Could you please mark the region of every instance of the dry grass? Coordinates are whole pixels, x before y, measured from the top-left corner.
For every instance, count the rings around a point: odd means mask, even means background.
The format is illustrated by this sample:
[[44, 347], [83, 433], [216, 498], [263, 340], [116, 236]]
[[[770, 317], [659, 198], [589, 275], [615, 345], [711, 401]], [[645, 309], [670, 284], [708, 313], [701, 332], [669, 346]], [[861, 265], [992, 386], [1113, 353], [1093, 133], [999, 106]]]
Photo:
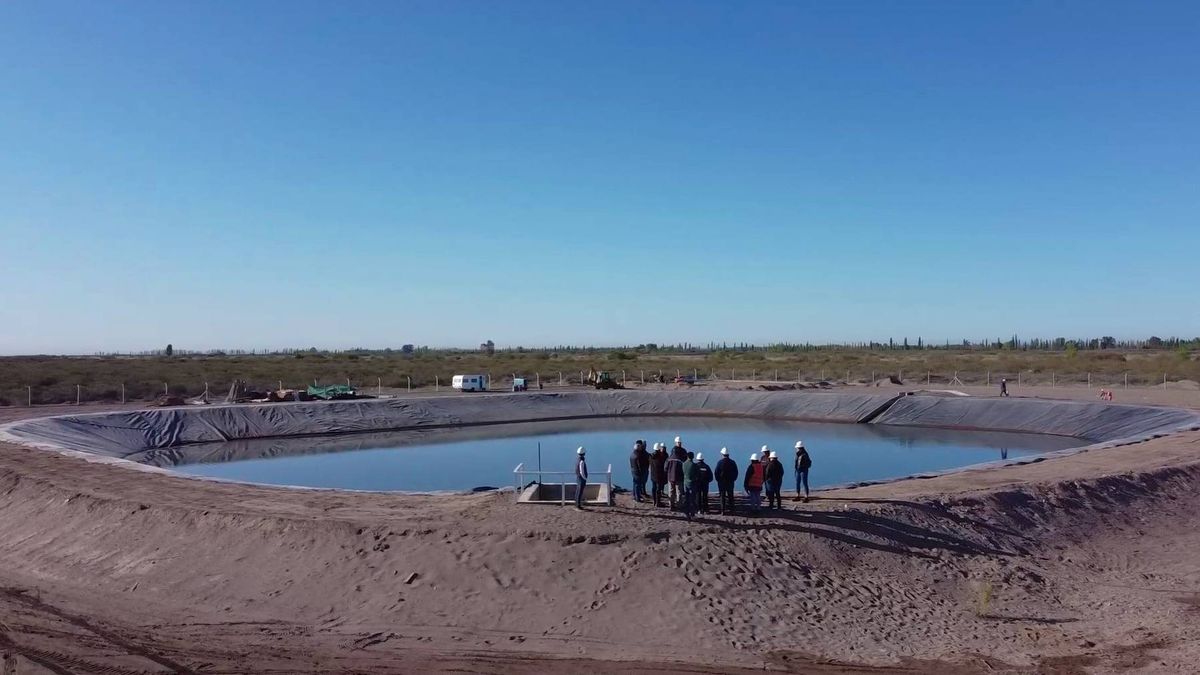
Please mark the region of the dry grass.
[[863, 382], [898, 374], [908, 383], [952, 384], [955, 374], [963, 384], [981, 384], [1004, 377], [1032, 384], [1085, 383], [1090, 375], [1095, 386], [1122, 384], [1127, 375], [1130, 385], [1158, 384], [1166, 373], [1169, 380], [1200, 380], [1200, 362], [1195, 354], [1164, 350], [1082, 351], [1072, 357], [1065, 352], [1034, 351], [830, 349], [798, 352], [647, 353], [594, 351], [578, 352], [501, 352], [490, 356], [472, 352], [364, 353], [306, 353], [279, 355], [44, 357], [0, 357], [0, 405], [23, 405], [30, 386], [34, 403], [74, 402], [78, 384], [84, 401], [119, 400], [123, 383], [128, 400], [150, 399], [164, 391], [164, 382], [173, 394], [198, 395], [207, 383], [214, 394], [222, 394], [236, 378], [260, 387], [301, 387], [314, 382], [329, 384], [349, 381], [356, 386], [372, 388], [379, 384], [386, 388], [433, 387], [436, 379], [445, 384], [456, 373], [487, 372], [501, 385], [513, 375], [532, 377], [538, 372], [548, 386], [557, 385], [560, 372], [567, 383], [578, 383], [580, 372], [592, 367], [610, 370], [635, 382], [658, 374], [762, 380], [819, 380]]

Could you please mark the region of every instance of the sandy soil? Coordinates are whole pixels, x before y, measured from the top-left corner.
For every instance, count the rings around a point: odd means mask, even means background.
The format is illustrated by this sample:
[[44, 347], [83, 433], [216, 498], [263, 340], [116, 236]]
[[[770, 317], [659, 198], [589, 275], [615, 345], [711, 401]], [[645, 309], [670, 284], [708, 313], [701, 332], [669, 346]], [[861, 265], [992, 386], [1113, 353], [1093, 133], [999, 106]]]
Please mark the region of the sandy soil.
[[[5, 672], [102, 673], [223, 672], [651, 672], [730, 673], [771, 670], [824, 673], [1193, 672], [1200, 657], [1200, 533], [1193, 526], [1200, 509], [1200, 431], [1139, 444], [1021, 465], [825, 493], [762, 518], [711, 516], [689, 524], [668, 511], [619, 500], [617, 508], [588, 510], [516, 505], [504, 494], [434, 497], [285, 490], [198, 481], [132, 471], [12, 445], [0, 445], [0, 648]], [[0, 421], [31, 413], [0, 409]]]

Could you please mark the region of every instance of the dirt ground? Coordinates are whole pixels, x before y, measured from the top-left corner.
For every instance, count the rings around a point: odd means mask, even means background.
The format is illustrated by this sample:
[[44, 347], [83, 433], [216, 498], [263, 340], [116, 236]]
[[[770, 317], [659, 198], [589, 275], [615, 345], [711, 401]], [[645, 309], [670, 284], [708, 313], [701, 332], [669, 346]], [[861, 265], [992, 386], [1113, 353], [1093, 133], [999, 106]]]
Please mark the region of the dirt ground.
[[[0, 673], [474, 672], [745, 673], [767, 670], [820, 673], [1192, 673], [1200, 659], [1200, 500], [1200, 431], [1021, 465], [821, 493], [810, 503], [787, 502], [784, 509], [759, 518], [710, 515], [689, 523], [671, 512], [619, 498], [616, 508], [579, 511], [551, 506], [517, 506], [506, 493], [440, 497], [281, 489], [200, 481], [140, 472], [13, 445], [0, 445]], [[0, 409], [0, 421], [63, 410]], [[1155, 403], [1197, 406], [1183, 390], [1177, 400]], [[1098, 392], [1069, 390], [1058, 396], [1090, 398]]]

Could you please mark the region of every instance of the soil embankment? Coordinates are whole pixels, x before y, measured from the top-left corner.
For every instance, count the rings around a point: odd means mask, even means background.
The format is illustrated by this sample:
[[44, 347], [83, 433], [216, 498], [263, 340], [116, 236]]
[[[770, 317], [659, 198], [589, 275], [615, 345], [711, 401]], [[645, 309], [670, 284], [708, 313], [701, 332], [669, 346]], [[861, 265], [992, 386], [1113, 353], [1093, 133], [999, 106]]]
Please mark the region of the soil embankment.
[[711, 516], [689, 524], [669, 512], [619, 499], [617, 508], [586, 511], [512, 504], [507, 494], [437, 497], [288, 490], [200, 481], [128, 469], [12, 444], [0, 446], [0, 648], [20, 672], [404, 672], [464, 669], [486, 672], [545, 672], [552, 668], [606, 672], [732, 672], [766, 668], [807, 672], [1191, 672], [1200, 654], [1198, 614], [1200, 536], [1191, 525], [1200, 507], [1200, 431], [1020, 465], [831, 492], [763, 518]]

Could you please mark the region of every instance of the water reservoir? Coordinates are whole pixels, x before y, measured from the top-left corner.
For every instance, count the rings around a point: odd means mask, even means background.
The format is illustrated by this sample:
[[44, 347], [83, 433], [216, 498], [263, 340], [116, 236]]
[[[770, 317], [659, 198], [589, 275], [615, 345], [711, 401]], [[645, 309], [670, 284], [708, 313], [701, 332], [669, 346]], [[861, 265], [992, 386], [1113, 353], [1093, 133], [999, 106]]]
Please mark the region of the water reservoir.
[[784, 485], [791, 490], [793, 445], [802, 438], [814, 461], [809, 482], [815, 487], [893, 478], [1039, 454], [1084, 445], [1083, 440], [1049, 435], [962, 431], [879, 425], [811, 423], [704, 417], [624, 417], [311, 438], [258, 440], [187, 446], [148, 453], [141, 461], [187, 474], [266, 484], [379, 491], [460, 491], [482, 486], [511, 486], [514, 466], [538, 467], [539, 460], [545, 470], [570, 470], [577, 446], [586, 446], [590, 470], [595, 474], [613, 466], [615, 484], [629, 487], [628, 457], [636, 439], [669, 444], [679, 435], [687, 449], [701, 453], [713, 465], [725, 446], [743, 469], [750, 454], [765, 444], [778, 452], [787, 472]]

